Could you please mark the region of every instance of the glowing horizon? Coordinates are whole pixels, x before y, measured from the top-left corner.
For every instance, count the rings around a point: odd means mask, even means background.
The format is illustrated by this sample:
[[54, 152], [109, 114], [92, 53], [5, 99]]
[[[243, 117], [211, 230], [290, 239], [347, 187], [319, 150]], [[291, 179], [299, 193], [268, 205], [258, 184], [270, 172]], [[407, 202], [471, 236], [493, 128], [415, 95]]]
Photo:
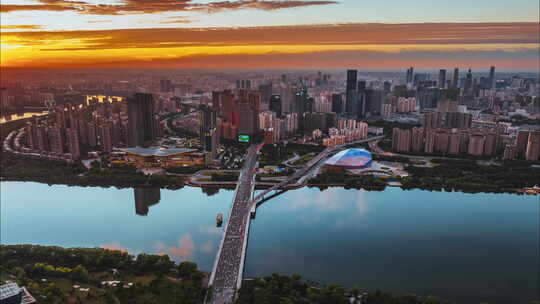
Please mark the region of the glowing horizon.
[[[359, 1], [277, 0], [245, 0], [223, 1], [185, 0], [121, 0], [109, 3], [99, 0], [75, 1], [61, 0], [7, 1], [2, 6], [1, 68], [74, 68], [81, 67], [117, 68], [137, 66], [145, 68], [223, 68], [288, 69], [361, 67], [365, 68], [396, 69], [412, 65], [425, 69], [456, 66], [477, 68], [495, 65], [501, 69], [535, 69], [540, 67], [538, 15], [531, 11], [538, 8], [538, 3], [527, 0], [519, 0], [505, 11], [494, 11], [503, 0], [490, 1], [490, 10], [476, 2], [466, 14], [458, 14], [459, 0], [451, 8], [438, 4], [419, 15], [415, 6], [405, 5], [396, 0], [383, 11], [381, 5], [367, 4], [358, 5]], [[350, 15], [350, 9], [362, 9], [363, 21]], [[527, 14], [507, 14], [517, 8]], [[403, 18], [408, 11], [411, 17]], [[397, 8], [403, 13], [397, 15]]]

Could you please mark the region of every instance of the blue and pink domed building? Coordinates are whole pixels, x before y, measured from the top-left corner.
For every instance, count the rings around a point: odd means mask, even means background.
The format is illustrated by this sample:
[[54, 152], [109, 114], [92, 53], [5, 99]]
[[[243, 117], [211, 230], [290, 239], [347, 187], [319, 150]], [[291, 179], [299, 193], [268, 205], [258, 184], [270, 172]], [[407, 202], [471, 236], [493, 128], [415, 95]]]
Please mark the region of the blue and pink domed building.
[[372, 154], [368, 151], [364, 149], [352, 148], [340, 152], [336, 154], [330, 158], [325, 162], [325, 167], [329, 169], [341, 170], [354, 169], [362, 169], [370, 167], [372, 160]]

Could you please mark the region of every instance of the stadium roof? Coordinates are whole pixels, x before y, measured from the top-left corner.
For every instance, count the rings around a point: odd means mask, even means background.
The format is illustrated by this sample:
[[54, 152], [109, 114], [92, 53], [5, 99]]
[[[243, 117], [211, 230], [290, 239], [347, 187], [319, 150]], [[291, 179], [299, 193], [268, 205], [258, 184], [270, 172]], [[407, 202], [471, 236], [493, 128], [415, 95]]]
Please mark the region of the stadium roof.
[[368, 151], [364, 149], [353, 149], [355, 148], [341, 151], [330, 158], [325, 162], [325, 165], [332, 166], [342, 167], [347, 168], [361, 168], [366, 167], [370, 165], [372, 160], [372, 154]]
[[182, 148], [172, 148], [150, 147], [145, 148], [141, 147], [131, 147], [129, 148], [119, 148], [118, 150], [128, 153], [136, 154], [142, 156], [170, 156], [182, 153], [198, 151], [196, 149]]

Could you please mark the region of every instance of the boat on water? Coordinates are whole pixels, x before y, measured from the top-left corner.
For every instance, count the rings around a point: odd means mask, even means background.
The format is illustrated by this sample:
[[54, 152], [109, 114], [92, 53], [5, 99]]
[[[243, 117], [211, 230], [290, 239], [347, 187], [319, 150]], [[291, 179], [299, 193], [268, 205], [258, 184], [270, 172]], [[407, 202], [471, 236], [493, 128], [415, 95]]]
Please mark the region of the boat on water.
[[223, 219], [223, 215], [222, 213], [218, 213], [216, 217], [216, 223], [217, 227], [221, 227], [222, 225]]

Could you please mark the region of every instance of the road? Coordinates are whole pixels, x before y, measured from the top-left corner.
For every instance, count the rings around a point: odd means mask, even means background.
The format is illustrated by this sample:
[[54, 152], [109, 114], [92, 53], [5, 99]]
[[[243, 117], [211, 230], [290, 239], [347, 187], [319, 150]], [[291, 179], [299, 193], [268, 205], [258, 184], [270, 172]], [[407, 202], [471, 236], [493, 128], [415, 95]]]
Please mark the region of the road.
[[242, 278], [248, 230], [250, 217], [250, 204], [255, 182], [255, 176], [257, 161], [257, 156], [260, 146], [252, 146], [248, 149], [246, 159], [239, 178], [239, 182], [236, 189], [232, 207], [230, 212], [222, 242], [210, 280], [213, 289], [211, 303], [218, 304], [233, 303], [236, 291], [240, 286]]
[[262, 192], [255, 197], [252, 204], [256, 205], [259, 202], [264, 200], [266, 195], [275, 190], [280, 189], [298, 179], [297, 184], [303, 183], [308, 177], [312, 177], [316, 172], [309, 173], [315, 168], [316, 169], [322, 166], [321, 160], [348, 146], [356, 144], [367, 143], [374, 141], [378, 141], [384, 138], [384, 135], [354, 141], [339, 145], [327, 148], [312, 159], [307, 163], [300, 169], [296, 171], [293, 175], [289, 176], [288, 179]]

